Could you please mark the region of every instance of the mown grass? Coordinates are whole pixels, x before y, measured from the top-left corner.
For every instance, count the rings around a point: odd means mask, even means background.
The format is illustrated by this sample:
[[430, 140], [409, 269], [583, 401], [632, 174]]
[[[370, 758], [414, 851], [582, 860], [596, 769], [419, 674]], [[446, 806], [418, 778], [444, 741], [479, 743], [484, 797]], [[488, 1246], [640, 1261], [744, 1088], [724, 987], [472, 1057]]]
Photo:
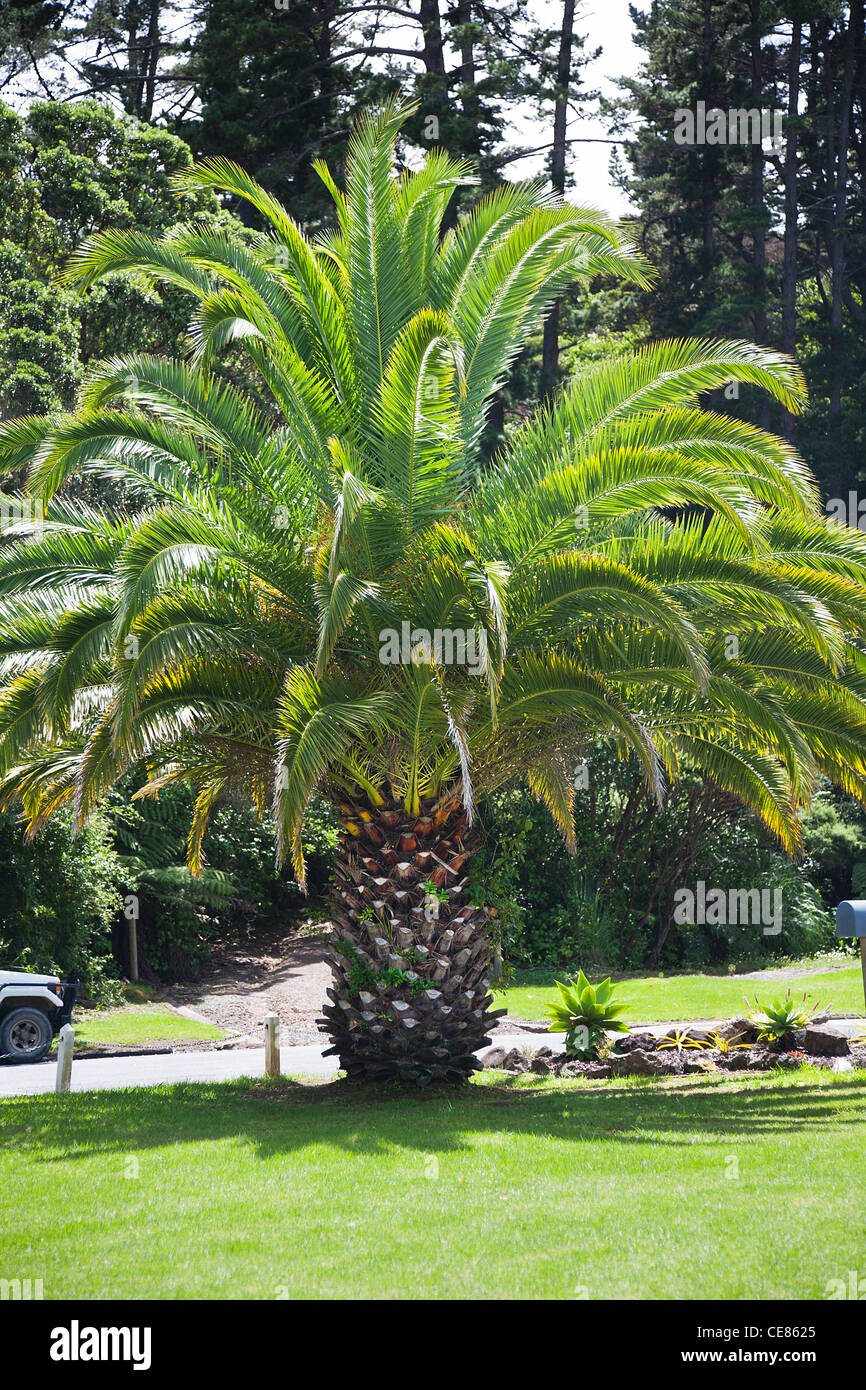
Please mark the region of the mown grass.
[[76, 1012], [73, 1022], [76, 1047], [112, 1045], [137, 1045], [191, 1041], [210, 1041], [222, 1039], [226, 1035], [219, 1027], [184, 1017], [162, 1004], [154, 1003], [145, 1005], [134, 1005], [101, 1012]]
[[809, 1072], [603, 1084], [485, 1076], [460, 1091], [404, 1094], [359, 1089], [347, 1083], [243, 1082], [8, 1100], [0, 1107], [0, 1278], [43, 1278], [45, 1298], [513, 1298], [824, 1298], [831, 1280], [866, 1271], [866, 1073]]
[[[628, 1022], [711, 1018], [720, 1019], [746, 1011], [746, 996], [754, 1009], [755, 994], [761, 1001], [782, 996], [788, 988], [799, 998], [805, 992], [810, 1002], [818, 1002], [838, 1014], [864, 1014], [863, 976], [859, 966], [786, 980], [781, 978], [755, 980], [733, 976], [691, 975], [653, 976], [625, 979], [619, 984], [618, 995], [628, 1006], [623, 1018]], [[506, 1006], [512, 1016], [527, 1019], [546, 1019], [545, 1006], [558, 997], [553, 978], [568, 979], [568, 972], [528, 972], [518, 977], [515, 986], [497, 995], [497, 1006]]]

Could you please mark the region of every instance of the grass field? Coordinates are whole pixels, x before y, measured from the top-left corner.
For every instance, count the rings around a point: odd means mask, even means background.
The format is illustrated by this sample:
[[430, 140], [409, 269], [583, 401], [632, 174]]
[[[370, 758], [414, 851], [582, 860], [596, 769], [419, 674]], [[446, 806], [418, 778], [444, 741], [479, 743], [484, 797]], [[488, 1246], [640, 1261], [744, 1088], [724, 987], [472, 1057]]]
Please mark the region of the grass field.
[[[818, 1002], [837, 1014], [864, 1014], [863, 976], [858, 964], [854, 968], [837, 970], [790, 980], [775, 979], [757, 980], [733, 976], [687, 975], [646, 977], [622, 980], [617, 995], [629, 1006], [622, 1016], [628, 1023], [686, 1019], [723, 1018], [745, 1011], [747, 995], [753, 1009], [755, 994], [762, 1001], [783, 995], [788, 987], [797, 998], [805, 991], [810, 1002]], [[545, 1006], [557, 996], [552, 973], [523, 975], [514, 987], [497, 995], [497, 1007], [505, 1005], [514, 1017], [529, 1019], [546, 1019]], [[567, 974], [560, 972], [556, 978], [567, 979]]]
[[824, 1298], [829, 1280], [866, 1273], [866, 1071], [834, 1075], [807, 1071], [783, 1076], [687, 1078], [674, 1082], [586, 1083], [486, 1076], [459, 1092], [400, 1095], [360, 1091], [344, 1083], [249, 1082], [9, 1100], [0, 1111], [0, 1278], [42, 1278], [45, 1298], [448, 1298]]
[[76, 1014], [74, 1021], [76, 1047], [107, 1045], [134, 1045], [150, 1043], [217, 1040], [225, 1036], [224, 1032], [215, 1026], [186, 1018], [161, 1004], [154, 1003], [140, 1006], [136, 1005], [98, 1013]]

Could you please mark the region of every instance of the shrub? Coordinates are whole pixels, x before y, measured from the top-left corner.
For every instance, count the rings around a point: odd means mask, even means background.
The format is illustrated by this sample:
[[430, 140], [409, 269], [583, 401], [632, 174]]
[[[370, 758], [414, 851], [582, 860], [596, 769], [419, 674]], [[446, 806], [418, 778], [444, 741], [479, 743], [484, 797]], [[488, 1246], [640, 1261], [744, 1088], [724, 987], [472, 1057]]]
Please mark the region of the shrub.
[[82, 832], [74, 836], [69, 813], [63, 812], [53, 819], [34, 843], [25, 843], [20, 824], [12, 813], [0, 815], [0, 959], [4, 968], [59, 974], [64, 979], [80, 978], [83, 995], [102, 1005], [123, 1000], [117, 968], [112, 957], [112, 926], [121, 909], [122, 868], [112, 841], [111, 827], [104, 813], [96, 814]]
[[[126, 890], [139, 897], [139, 944], [143, 962], [153, 971], [168, 978], [195, 976], [218, 935], [244, 936], [264, 924], [290, 918], [304, 901], [298, 885], [286, 871], [276, 869], [276, 845], [273, 826], [259, 821], [250, 809], [229, 801], [215, 809], [203, 842], [207, 865], [199, 877], [192, 875], [184, 864], [185, 841], [194, 808], [191, 790], [181, 785], [165, 789], [158, 799], [130, 800], [134, 781], [110, 797], [110, 813], [116, 832]], [[314, 801], [305, 820], [304, 843], [309, 855], [309, 878], [312, 906], [328, 881], [337, 841], [337, 827], [329, 808]]]

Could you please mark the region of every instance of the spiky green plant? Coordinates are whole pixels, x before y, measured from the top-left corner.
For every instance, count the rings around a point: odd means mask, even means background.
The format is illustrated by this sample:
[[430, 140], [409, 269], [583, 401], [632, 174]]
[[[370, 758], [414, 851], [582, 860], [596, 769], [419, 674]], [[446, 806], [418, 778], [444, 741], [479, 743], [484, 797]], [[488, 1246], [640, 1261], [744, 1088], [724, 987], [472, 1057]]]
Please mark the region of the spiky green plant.
[[[862, 797], [866, 770], [865, 537], [827, 525], [811, 474], [786, 441], [699, 405], [699, 398], [735, 377], [797, 411], [805, 393], [797, 365], [768, 349], [737, 342], [668, 341], [601, 365], [569, 383], [556, 401], [513, 430], [493, 461], [481, 453], [486, 414], [518, 354], [567, 285], [606, 272], [646, 285], [648, 270], [615, 226], [600, 214], [560, 203], [535, 183], [497, 188], [443, 235], [442, 218], [456, 186], [473, 181], [468, 167], [434, 151], [416, 173], [393, 176], [394, 146], [405, 110], [391, 103], [361, 119], [350, 142], [343, 189], [318, 165], [334, 200], [335, 230], [310, 240], [277, 201], [229, 161], [213, 159], [180, 176], [177, 188], [210, 188], [250, 202], [265, 229], [242, 240], [203, 219], [155, 240], [132, 229], [93, 236], [74, 258], [66, 280], [84, 289], [119, 269], [185, 288], [194, 304], [190, 358], [117, 357], [91, 371], [74, 414], [12, 421], [0, 429], [0, 463], [45, 504], [45, 528], [11, 527], [0, 555], [0, 790], [5, 805], [21, 800], [32, 831], [69, 800], [80, 822], [126, 769], [140, 769], [143, 797], [182, 779], [198, 794], [187, 852], [196, 870], [210, 809], [231, 791], [275, 818], [281, 849], [304, 882], [301, 817], [313, 792], [332, 799], [344, 821], [333, 922], [375, 987], [354, 989], [339, 950], [325, 1019], [342, 1064], [353, 1077], [465, 1078], [491, 1023], [486, 913], [467, 898], [466, 871], [478, 840], [474, 799], [522, 775], [573, 844], [573, 765], [605, 741], [639, 764], [655, 794], [689, 768], [742, 799], [792, 853], [800, 846], [799, 809], [821, 773]], [[108, 480], [129, 505], [97, 510], [68, 493], [71, 479]], [[451, 661], [422, 632], [473, 636], [476, 661]], [[449, 896], [436, 913], [424, 887], [431, 881]]]
[[750, 1020], [758, 1028], [758, 1039], [773, 1042], [785, 1042], [793, 1031], [804, 1028], [821, 1008], [817, 1002], [807, 1008], [807, 995], [805, 991], [799, 1000], [794, 999], [789, 986], [784, 997], [768, 1003], [762, 1003], [755, 997], [755, 1011], [750, 1014]]
[[585, 1060], [598, 1057], [605, 1041], [606, 1032], [629, 1033], [629, 1027], [617, 1017], [628, 1005], [615, 1001], [615, 989], [609, 977], [596, 985], [591, 985], [583, 971], [579, 970], [577, 979], [566, 983], [555, 981], [560, 997], [545, 1008], [552, 1020], [549, 1031], [566, 1031], [565, 1048], [567, 1055]]

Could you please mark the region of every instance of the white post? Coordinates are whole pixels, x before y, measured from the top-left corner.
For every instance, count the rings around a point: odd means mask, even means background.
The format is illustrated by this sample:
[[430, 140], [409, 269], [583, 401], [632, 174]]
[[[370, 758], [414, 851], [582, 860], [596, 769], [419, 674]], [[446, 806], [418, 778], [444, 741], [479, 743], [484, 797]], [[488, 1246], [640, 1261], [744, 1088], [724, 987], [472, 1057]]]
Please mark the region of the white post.
[[66, 1024], [60, 1029], [56, 1082], [55, 1089], [57, 1093], [70, 1091], [74, 1041], [74, 1030], [70, 1024]]
[[130, 966], [130, 979], [133, 983], [138, 982], [139, 978], [138, 950], [137, 933], [137, 923], [134, 918], [129, 921], [129, 944]]
[[280, 1062], [280, 1024], [279, 1017], [273, 1013], [266, 1015], [264, 1022], [265, 1030], [265, 1075], [270, 1076], [279, 1076], [281, 1071]]

